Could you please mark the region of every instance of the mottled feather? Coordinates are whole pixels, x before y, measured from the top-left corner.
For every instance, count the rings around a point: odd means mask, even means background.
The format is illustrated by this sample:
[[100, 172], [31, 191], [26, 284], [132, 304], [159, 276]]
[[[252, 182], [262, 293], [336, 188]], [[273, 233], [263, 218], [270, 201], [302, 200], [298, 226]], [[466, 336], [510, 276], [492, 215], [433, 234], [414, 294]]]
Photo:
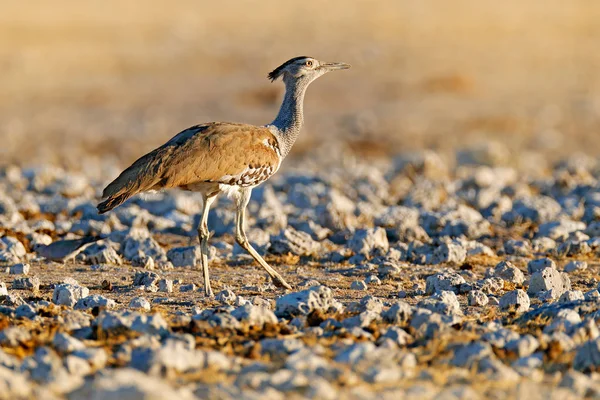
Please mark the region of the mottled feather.
[[186, 188], [192, 185], [206, 182], [231, 185], [253, 186], [264, 181], [277, 171], [281, 159], [277, 140], [269, 129], [245, 124], [223, 123], [209, 123], [192, 127], [181, 132], [162, 146], [143, 156], [136, 161], [103, 190], [103, 197], [107, 199], [98, 205], [99, 212], [103, 213], [121, 204], [130, 197], [143, 191], [173, 188]]

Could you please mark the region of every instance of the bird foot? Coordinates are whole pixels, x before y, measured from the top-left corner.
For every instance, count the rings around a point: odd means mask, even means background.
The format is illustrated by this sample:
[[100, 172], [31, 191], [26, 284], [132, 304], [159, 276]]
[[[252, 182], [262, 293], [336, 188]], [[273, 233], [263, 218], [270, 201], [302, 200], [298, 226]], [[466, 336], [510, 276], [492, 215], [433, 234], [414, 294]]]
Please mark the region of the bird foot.
[[286, 288], [284, 289], [292, 290], [292, 287], [280, 276], [272, 276], [272, 280], [274, 285], [279, 288]]
[[214, 298], [214, 294], [211, 288], [210, 287], [206, 289], [205, 290], [205, 297], [210, 298]]

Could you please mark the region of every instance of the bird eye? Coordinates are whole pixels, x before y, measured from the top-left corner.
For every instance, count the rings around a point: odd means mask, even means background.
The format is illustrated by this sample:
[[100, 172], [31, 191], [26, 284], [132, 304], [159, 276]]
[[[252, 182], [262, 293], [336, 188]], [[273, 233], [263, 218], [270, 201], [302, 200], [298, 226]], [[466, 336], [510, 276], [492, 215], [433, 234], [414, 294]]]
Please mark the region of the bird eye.
[[313, 61], [311, 60], [307, 60], [305, 64], [306, 66], [311, 67], [313, 66]]

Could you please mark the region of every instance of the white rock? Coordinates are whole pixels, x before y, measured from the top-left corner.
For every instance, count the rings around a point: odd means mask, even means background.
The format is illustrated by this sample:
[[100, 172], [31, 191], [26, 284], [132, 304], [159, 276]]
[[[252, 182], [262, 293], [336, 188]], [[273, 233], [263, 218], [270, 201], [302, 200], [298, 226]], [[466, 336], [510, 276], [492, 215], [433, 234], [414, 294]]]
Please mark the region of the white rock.
[[27, 379], [26, 374], [20, 374], [10, 369], [0, 365], [0, 392], [5, 399], [20, 399], [31, 398], [33, 387]]
[[389, 243], [385, 229], [378, 227], [377, 228], [357, 230], [354, 235], [349, 241], [347, 245], [354, 253], [362, 255], [368, 258], [372, 256], [385, 254], [389, 249]]
[[400, 324], [408, 322], [414, 311], [413, 307], [407, 303], [403, 301], [399, 301], [394, 304], [388, 309], [382, 312], [381, 314], [384, 320], [387, 322], [395, 324]]
[[65, 333], [57, 333], [54, 337], [52, 342], [52, 346], [59, 352], [64, 354], [72, 352], [76, 350], [81, 350], [85, 349], [85, 344], [79, 340]]
[[588, 262], [575, 260], [568, 263], [564, 266], [564, 272], [571, 273], [576, 272], [580, 272], [586, 270], [588, 266], [587, 263]]
[[370, 275], [364, 280], [366, 284], [373, 285], [379, 285], [381, 284], [381, 280], [375, 275]]
[[527, 334], [518, 339], [512, 340], [506, 344], [505, 349], [512, 352], [516, 353], [519, 358], [528, 356], [532, 354], [539, 348], [540, 344], [538, 340], [530, 334]]
[[130, 368], [120, 368], [118, 369], [110, 369], [102, 374], [97, 374], [83, 386], [69, 395], [69, 400], [101, 400], [140, 399], [152, 400], [167, 399], [190, 400], [196, 398], [188, 390], [182, 389], [174, 389], [164, 380], [156, 378]]
[[577, 351], [573, 363], [573, 368], [578, 371], [582, 372], [586, 372], [596, 370], [599, 365], [600, 367], [600, 338], [595, 339], [587, 341], [580, 346]]
[[200, 262], [201, 254], [199, 247], [195, 246], [184, 247], [172, 248], [167, 252], [167, 256], [168, 260], [172, 263], [174, 267], [191, 267], [195, 266]]
[[281, 232], [277, 235], [271, 236], [271, 243], [269, 251], [274, 254], [287, 254], [289, 253], [300, 256], [309, 256], [314, 254], [320, 250], [320, 243], [315, 241], [308, 233], [302, 231], [298, 231], [290, 227], [281, 230]]
[[339, 303], [334, 299], [332, 290], [324, 286], [314, 286], [300, 292], [296, 292], [285, 295], [277, 299], [275, 313], [278, 317], [286, 318], [301, 315], [307, 315], [314, 310], [320, 310], [324, 312], [333, 307], [339, 307]]
[[569, 370], [564, 375], [558, 386], [568, 388], [577, 395], [583, 397], [587, 396], [588, 390], [596, 385], [596, 383], [586, 375], [580, 372]]
[[19, 240], [13, 237], [9, 236], [5, 236], [0, 238], [0, 250], [11, 254], [19, 260], [26, 256], [26, 252], [25, 248]]
[[160, 292], [164, 292], [169, 293], [173, 292], [173, 281], [169, 279], [162, 279], [158, 281], [158, 289]]
[[452, 291], [458, 294], [460, 286], [466, 282], [462, 276], [453, 270], [446, 270], [426, 278], [426, 294], [430, 295], [437, 292], [446, 291]]
[[122, 260], [114, 248], [109, 245], [105, 244], [103, 245], [98, 245], [92, 249], [88, 249], [86, 252], [87, 256], [87, 262], [91, 264], [99, 264], [122, 265]]
[[477, 290], [473, 290], [468, 293], [468, 304], [471, 306], [476, 306], [481, 307], [487, 305], [489, 301], [488, 297], [483, 291]]
[[431, 262], [434, 264], [449, 263], [459, 265], [465, 261], [467, 253], [464, 247], [457, 243], [444, 243], [436, 248], [433, 253], [433, 256]]
[[166, 253], [162, 248], [151, 236], [147, 229], [132, 228], [128, 233], [123, 240], [121, 251], [126, 259], [130, 261], [145, 256], [150, 256], [156, 261], [167, 261]]
[[30, 269], [30, 265], [26, 263], [18, 263], [13, 265], [8, 268], [8, 273], [11, 274], [15, 275], [19, 275], [21, 274], [26, 275], [29, 273]]
[[537, 259], [529, 261], [527, 266], [529, 274], [533, 274], [537, 272], [541, 271], [546, 268], [552, 268], [556, 269], [556, 263], [552, 260], [548, 258], [544, 258], [540, 259]]
[[472, 368], [474, 364], [487, 357], [493, 356], [492, 346], [484, 342], [477, 341], [465, 345], [461, 345], [454, 350], [454, 355], [450, 362], [453, 366], [466, 368], [468, 369]]
[[516, 267], [508, 261], [502, 261], [496, 265], [494, 271], [494, 275], [501, 278], [505, 281], [517, 284], [521, 284], [525, 281], [525, 277], [523, 273]]
[[136, 297], [131, 300], [129, 304], [129, 308], [134, 309], [140, 309], [146, 311], [150, 311], [151, 309], [151, 305], [149, 301], [146, 298], [142, 297]]
[[168, 325], [162, 315], [158, 313], [150, 315], [146, 314], [140, 314], [136, 313], [131, 323], [131, 330], [145, 335], [165, 337], [169, 332]]
[[404, 330], [400, 328], [395, 326], [390, 326], [386, 331], [378, 340], [380, 342], [385, 339], [389, 339], [398, 346], [405, 346], [414, 341], [413, 337]]
[[578, 290], [567, 290], [560, 296], [559, 301], [562, 302], [567, 302], [579, 300], [584, 300], [584, 296], [582, 292]]
[[586, 223], [579, 221], [574, 221], [565, 219], [561, 219], [558, 221], [551, 221], [540, 225], [537, 234], [539, 236], [548, 237], [554, 240], [564, 240], [573, 232], [584, 230], [586, 227]]
[[74, 309], [79, 310], [84, 310], [91, 309], [97, 307], [102, 308], [111, 309], [116, 307], [116, 302], [113, 300], [100, 295], [95, 294], [79, 299], [75, 305]]
[[225, 289], [220, 292], [216, 295], [215, 300], [221, 302], [222, 304], [233, 305], [236, 303], [237, 295], [232, 291], [228, 289]]
[[179, 288], [180, 292], [185, 292], [196, 291], [197, 288], [195, 284], [192, 283], [190, 284], [181, 285]]
[[500, 302], [500, 309], [504, 311], [516, 312], [517, 313], [525, 312], [529, 309], [530, 305], [530, 300], [528, 295], [522, 289], [518, 289], [507, 293], [501, 297]]
[[56, 286], [54, 290], [52, 298], [52, 302], [58, 305], [65, 305], [71, 307], [75, 305], [79, 299], [83, 298], [89, 295], [89, 288], [74, 284], [65, 283]]
[[0, 331], [0, 344], [4, 346], [11, 347], [15, 347], [30, 340], [31, 336], [30, 332], [21, 327], [15, 326], [9, 326]]
[[454, 315], [459, 316], [463, 314], [459, 303], [455, 293], [451, 291], [442, 291], [434, 294], [429, 298], [424, 299], [417, 304], [418, 307], [427, 309], [433, 312], [441, 314], [450, 315]]
[[360, 280], [361, 281], [353, 281], [351, 284], [350, 289], [353, 290], [367, 290], [367, 285], [364, 281]]
[[550, 267], [534, 273], [533, 274], [530, 279], [530, 284], [528, 289], [528, 293], [534, 295], [544, 291], [555, 290], [558, 296], [571, 288], [570, 280], [566, 273], [562, 273], [555, 269]]
[[251, 325], [262, 326], [267, 323], [272, 324], [277, 324], [278, 321], [276, 315], [269, 309], [263, 307], [255, 306], [249, 303], [239, 307], [232, 312], [232, 316], [241, 322], [246, 322]]

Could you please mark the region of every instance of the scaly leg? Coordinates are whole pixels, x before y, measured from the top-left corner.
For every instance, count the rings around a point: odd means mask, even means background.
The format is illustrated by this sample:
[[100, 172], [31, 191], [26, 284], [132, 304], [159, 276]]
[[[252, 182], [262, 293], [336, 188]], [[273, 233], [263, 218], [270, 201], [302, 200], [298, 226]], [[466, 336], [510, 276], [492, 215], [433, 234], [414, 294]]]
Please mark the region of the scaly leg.
[[201, 264], [203, 272], [205, 295], [208, 297], [212, 297], [213, 293], [210, 285], [208, 261], [208, 241], [210, 233], [208, 229], [207, 221], [210, 207], [216, 198], [216, 195], [210, 196], [203, 195], [203, 207], [200, 222], [198, 226], [198, 235], [200, 244], [201, 256]]
[[283, 287], [290, 290], [292, 289], [290, 285], [272, 268], [265, 261], [250, 244], [247, 238], [244, 227], [246, 207], [250, 199], [251, 192], [251, 188], [240, 189], [238, 198], [236, 200], [236, 233], [235, 235], [237, 243], [244, 249], [267, 271], [276, 287]]

